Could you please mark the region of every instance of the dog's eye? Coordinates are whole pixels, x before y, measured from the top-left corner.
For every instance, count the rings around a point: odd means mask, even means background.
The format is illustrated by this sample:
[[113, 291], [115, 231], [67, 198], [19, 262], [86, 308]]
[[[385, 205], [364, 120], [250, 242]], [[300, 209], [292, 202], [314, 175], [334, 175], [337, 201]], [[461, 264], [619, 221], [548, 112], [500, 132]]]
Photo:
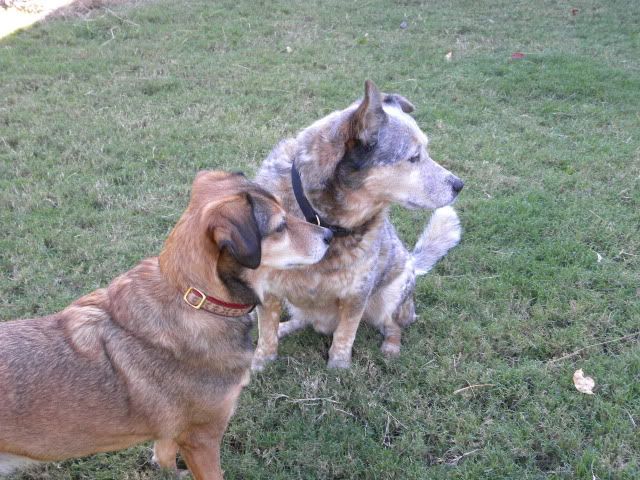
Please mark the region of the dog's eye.
[[410, 158], [409, 157], [409, 162], [414, 163], [420, 161], [420, 154], [418, 154], [414, 156]]
[[279, 233], [283, 232], [286, 228], [286, 222], [282, 222], [274, 231], [278, 233]]

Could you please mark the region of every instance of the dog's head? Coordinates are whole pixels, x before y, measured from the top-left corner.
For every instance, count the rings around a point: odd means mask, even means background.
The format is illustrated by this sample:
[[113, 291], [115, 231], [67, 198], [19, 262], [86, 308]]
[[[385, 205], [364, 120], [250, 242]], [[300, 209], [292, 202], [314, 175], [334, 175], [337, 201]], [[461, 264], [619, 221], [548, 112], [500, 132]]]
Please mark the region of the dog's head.
[[[409, 208], [438, 208], [452, 203], [463, 186], [464, 182], [430, 158], [428, 151], [428, 139], [410, 115], [414, 108], [407, 99], [397, 94], [382, 94], [372, 82], [366, 81], [364, 98], [343, 111], [334, 112], [301, 133], [297, 162], [306, 190], [313, 204], [330, 217], [359, 216], [364, 218], [372, 211], [364, 212], [368, 209], [381, 209], [393, 202]], [[334, 206], [342, 211], [336, 215], [331, 213]]]
[[228, 256], [244, 268], [255, 269], [261, 266], [283, 269], [316, 263], [324, 256], [331, 238], [331, 232], [327, 229], [303, 221], [286, 213], [280, 203], [273, 195], [248, 180], [241, 174], [231, 174], [224, 172], [200, 172], [194, 181], [191, 204], [199, 210], [201, 232], [210, 243], [212, 250], [217, 250], [221, 257]]
[[254, 270], [264, 266], [276, 269], [287, 269], [315, 263], [321, 260], [328, 248], [332, 235], [330, 230], [306, 222], [286, 213], [278, 200], [268, 192], [245, 178], [242, 174], [217, 171], [205, 171], [198, 174], [193, 184], [189, 206], [169, 236], [160, 257], [161, 268], [182, 288], [192, 285], [204, 287], [211, 284], [213, 278], [218, 277], [226, 281], [242, 281], [248, 269]]

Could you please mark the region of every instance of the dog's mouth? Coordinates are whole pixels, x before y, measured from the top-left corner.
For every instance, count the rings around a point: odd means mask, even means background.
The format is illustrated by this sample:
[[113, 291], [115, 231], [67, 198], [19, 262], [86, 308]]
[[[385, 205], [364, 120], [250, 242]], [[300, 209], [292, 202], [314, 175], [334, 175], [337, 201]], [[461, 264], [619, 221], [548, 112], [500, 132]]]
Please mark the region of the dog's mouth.
[[293, 263], [287, 263], [282, 269], [289, 270], [304, 269], [309, 267], [315, 263], [318, 263], [316, 262], [308, 262], [310, 263], [301, 262], [299, 263], [297, 262]]
[[448, 201], [444, 203], [440, 204], [435, 204], [431, 203], [427, 205], [419, 203], [414, 201], [408, 200], [402, 203], [402, 206], [410, 210], [423, 210], [427, 209], [432, 210], [443, 207], [451, 205], [455, 203], [458, 197], [458, 193], [455, 193], [452, 198]]
[[309, 265], [309, 263], [287, 263], [285, 266], [285, 268], [289, 269], [293, 269], [305, 267]]
[[307, 259], [309, 260], [288, 262], [284, 267], [284, 269], [300, 269], [308, 267], [320, 261], [324, 258], [324, 254], [322, 257], [316, 257]]
[[308, 267], [321, 261], [324, 259], [329, 248], [327, 247], [321, 255], [317, 255], [313, 256], [301, 261], [293, 261], [286, 264], [285, 269], [299, 269]]
[[426, 208], [424, 206], [412, 201], [406, 201], [408, 202], [404, 202], [404, 207], [411, 210], [417, 210]]

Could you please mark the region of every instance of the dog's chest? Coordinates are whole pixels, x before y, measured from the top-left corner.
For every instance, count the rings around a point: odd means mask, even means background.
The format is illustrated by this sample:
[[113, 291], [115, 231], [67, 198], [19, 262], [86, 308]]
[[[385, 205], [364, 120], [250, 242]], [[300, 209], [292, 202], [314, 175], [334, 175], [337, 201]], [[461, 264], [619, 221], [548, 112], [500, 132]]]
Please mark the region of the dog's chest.
[[304, 275], [298, 274], [293, 277], [288, 278], [282, 287], [284, 295], [290, 302], [300, 306], [317, 302], [325, 303], [350, 294], [353, 289], [354, 277], [343, 272], [330, 274], [326, 275], [318, 272], [313, 273]]
[[277, 271], [269, 288], [278, 296], [287, 298], [290, 302], [301, 307], [313, 304], [334, 302], [339, 299], [361, 294], [362, 292], [367, 290], [370, 283], [371, 272], [375, 269], [375, 253], [356, 250], [337, 252], [314, 266], [301, 270]]

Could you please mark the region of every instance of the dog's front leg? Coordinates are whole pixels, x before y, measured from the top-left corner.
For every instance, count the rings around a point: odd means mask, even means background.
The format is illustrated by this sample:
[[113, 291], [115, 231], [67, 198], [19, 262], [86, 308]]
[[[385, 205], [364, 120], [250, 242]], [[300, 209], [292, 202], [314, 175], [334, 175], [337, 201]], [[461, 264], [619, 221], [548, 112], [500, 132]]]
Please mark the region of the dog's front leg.
[[282, 309], [280, 300], [273, 296], [268, 295], [264, 300], [257, 308], [258, 326], [259, 333], [258, 344], [253, 357], [252, 364], [252, 371], [262, 371], [267, 363], [276, 359], [277, 355], [278, 341], [278, 330], [280, 319], [281, 309]]
[[352, 349], [356, 334], [363, 315], [366, 302], [359, 298], [339, 299], [339, 322], [333, 334], [333, 341], [329, 353], [328, 368], [349, 368], [351, 364]]
[[189, 469], [194, 480], [223, 480], [223, 474], [220, 462], [220, 445], [222, 436], [224, 430], [220, 431], [217, 425], [205, 426], [190, 431], [182, 436], [179, 440], [179, 445], [180, 451]]
[[217, 403], [216, 411], [211, 415], [209, 423], [199, 423], [192, 426], [178, 436], [175, 440], [179, 447], [180, 452], [195, 480], [224, 480], [220, 462], [220, 447], [222, 439], [235, 408], [239, 396], [243, 387], [247, 382], [247, 378], [243, 378], [236, 386], [231, 388], [225, 398]]
[[152, 462], [161, 468], [172, 470], [177, 472], [176, 457], [178, 450], [178, 446], [173, 439], [163, 439], [159, 440], [156, 440], [153, 446], [153, 455]]

